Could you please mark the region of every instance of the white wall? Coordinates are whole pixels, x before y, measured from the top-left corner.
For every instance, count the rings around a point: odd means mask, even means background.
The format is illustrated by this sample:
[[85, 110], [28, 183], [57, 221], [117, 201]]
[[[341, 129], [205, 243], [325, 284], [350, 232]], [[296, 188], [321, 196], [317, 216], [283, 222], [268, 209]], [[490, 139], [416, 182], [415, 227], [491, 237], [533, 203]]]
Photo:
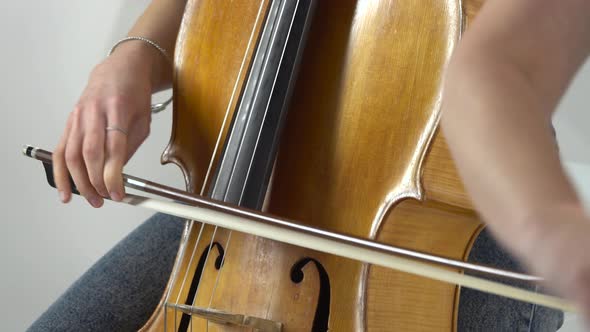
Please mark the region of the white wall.
[[590, 165], [590, 138], [590, 132], [589, 128], [590, 122], [590, 61], [588, 61], [578, 74], [569, 90], [562, 101], [554, 118], [554, 122], [558, 136], [558, 140], [562, 157], [564, 161], [580, 164]]
[[[1, 331], [21, 331], [45, 309], [72, 282], [123, 236], [148, 216], [150, 212], [108, 203], [104, 209], [94, 210], [77, 197], [69, 207], [59, 203], [55, 191], [46, 185], [40, 164], [21, 156], [22, 144], [31, 144], [52, 150], [62, 130], [66, 117], [84, 86], [90, 68], [103, 58], [112, 43], [125, 34], [132, 23], [147, 4], [148, 0], [116, 1], [112, 0], [78, 1], [53, 0], [49, 1], [0, 1], [0, 40], [2, 47], [0, 66], [0, 111], [0, 150], [2, 159], [0, 208], [0, 293], [5, 300], [0, 303]], [[588, 106], [590, 83], [590, 66], [587, 66], [561, 108], [568, 110], [557, 115], [556, 125], [563, 156], [590, 202], [590, 155], [584, 151], [590, 138]], [[181, 187], [182, 183], [180, 172], [173, 166], [159, 167], [159, 157], [168, 140], [170, 125], [170, 112], [155, 116], [151, 136], [126, 169], [128, 173]]]
[[[589, 110], [590, 100], [590, 61], [588, 61], [578, 74], [562, 101], [554, 118], [554, 123], [560, 148], [561, 157], [565, 162], [566, 168], [576, 187], [581, 196], [585, 200], [587, 208], [590, 210], [590, 150], [587, 148], [590, 147], [590, 114]], [[566, 321], [561, 331], [583, 331], [581, 318], [573, 315], [566, 315]]]
[[[590, 164], [586, 164], [575, 162], [566, 162], [566, 169], [570, 176], [574, 181], [574, 185], [577, 187], [578, 191], [585, 201], [587, 210], [590, 210]], [[587, 331], [588, 329], [583, 329], [583, 322], [581, 317], [571, 314], [566, 314], [566, 319], [564, 325], [560, 331], [568, 332]], [[590, 101], [589, 98], [586, 97], [586, 101]], [[590, 76], [590, 71], [588, 71], [589, 76]]]
[[[0, 149], [2, 153], [0, 207], [0, 293], [3, 300], [0, 304], [0, 331], [22, 331], [83, 272], [121, 238], [152, 213], [122, 205], [108, 204], [104, 209], [94, 210], [77, 197], [69, 207], [59, 203], [55, 191], [45, 183], [41, 164], [21, 155], [22, 144], [32, 144], [52, 151], [63, 129], [64, 122], [84, 86], [90, 69], [103, 58], [112, 44], [125, 34], [149, 1], [128, 0], [124, 1], [105, 0], [83, 1], [54, 0], [50, 1], [0, 1], [0, 42], [2, 46], [0, 66], [0, 113]], [[182, 182], [178, 169], [173, 166], [163, 167], [159, 165], [160, 154], [168, 141], [171, 121], [170, 111], [154, 117], [152, 134], [144, 146], [127, 168], [127, 172], [180, 187]]]

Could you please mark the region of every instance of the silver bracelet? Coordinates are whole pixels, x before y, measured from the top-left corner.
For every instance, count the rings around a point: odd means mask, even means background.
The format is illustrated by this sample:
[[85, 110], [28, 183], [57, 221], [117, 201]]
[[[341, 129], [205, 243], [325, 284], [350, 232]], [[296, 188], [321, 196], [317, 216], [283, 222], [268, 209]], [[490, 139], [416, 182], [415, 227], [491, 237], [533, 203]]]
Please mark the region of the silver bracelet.
[[[143, 37], [135, 36], [130, 36], [122, 39], [116, 42], [111, 48], [107, 54], [107, 57], [111, 55], [118, 46], [123, 43], [132, 40], [138, 40], [149, 44], [155, 48], [165, 57], [168, 62], [172, 64], [172, 59], [166, 50], [159, 45], [155, 42], [149, 39]], [[166, 109], [168, 105], [173, 101], [173, 95], [169, 99], [162, 103], [152, 104], [151, 107], [151, 112], [154, 114], [158, 113]]]

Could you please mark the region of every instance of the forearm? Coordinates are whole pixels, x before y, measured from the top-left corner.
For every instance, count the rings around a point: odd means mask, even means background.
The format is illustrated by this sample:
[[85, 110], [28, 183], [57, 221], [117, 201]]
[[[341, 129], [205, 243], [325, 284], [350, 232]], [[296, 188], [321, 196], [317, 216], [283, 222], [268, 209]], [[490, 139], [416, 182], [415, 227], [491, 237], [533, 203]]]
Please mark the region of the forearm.
[[[166, 50], [172, 58], [180, 25], [185, 8], [186, 0], [153, 0], [129, 32], [127, 36], [140, 36], [154, 41]], [[152, 86], [152, 91], [155, 92], [170, 87], [172, 83], [172, 63], [168, 62], [154, 47], [146, 43], [139, 41], [131, 41], [122, 44], [117, 48], [116, 52], [126, 53], [123, 55], [129, 57], [131, 61], [142, 61], [151, 72]]]
[[503, 242], [517, 251], [523, 251], [523, 236], [542, 226], [535, 223], [548, 222], [538, 216], [552, 207], [579, 204], [578, 199], [561, 166], [550, 126], [551, 115], [574, 73], [587, 55], [589, 26], [586, 18], [590, 8], [587, 2], [576, 0], [553, 1], [549, 0], [496, 0], [489, 3], [464, 38], [447, 72], [442, 123], [445, 134], [465, 185], [477, 209]]
[[[465, 185], [478, 211], [504, 243], [522, 243], [524, 229], [532, 230], [535, 222], [545, 220], [536, 217], [553, 206], [578, 204], [578, 200], [562, 169], [550, 124], [550, 112], [545, 109], [554, 107], [532, 89], [524, 76], [509, 65], [482, 60], [484, 63], [459, 64], [449, 75], [444, 102], [443, 129]], [[512, 248], [519, 251], [523, 248]]]

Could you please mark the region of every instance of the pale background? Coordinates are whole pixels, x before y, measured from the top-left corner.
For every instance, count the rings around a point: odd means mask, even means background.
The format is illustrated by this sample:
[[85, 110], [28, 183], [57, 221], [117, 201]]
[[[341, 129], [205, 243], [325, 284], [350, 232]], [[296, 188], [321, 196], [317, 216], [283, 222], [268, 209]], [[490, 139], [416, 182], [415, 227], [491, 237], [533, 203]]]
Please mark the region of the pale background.
[[[2, 170], [0, 174], [0, 183], [3, 189], [0, 195], [0, 294], [4, 300], [0, 302], [1, 331], [22, 331], [83, 272], [121, 238], [148, 216], [151, 212], [120, 205], [108, 204], [103, 209], [95, 210], [78, 198], [67, 208], [58, 203], [57, 194], [45, 184], [41, 165], [21, 156], [22, 144], [31, 144], [52, 150], [60, 134], [67, 116], [85, 84], [89, 70], [102, 59], [109, 48], [116, 40], [124, 35], [147, 4], [149, 0], [39, 1], [0, 1], [0, 45], [2, 45], [0, 67], [0, 110], [0, 145]], [[585, 66], [564, 102], [556, 119], [556, 127], [564, 161], [585, 198], [590, 202], [590, 154], [586, 149], [590, 136], [588, 105], [590, 101], [590, 66]], [[159, 167], [159, 156], [168, 141], [171, 121], [170, 112], [154, 117], [152, 135], [127, 167], [125, 172], [179, 187], [183, 186], [179, 170], [175, 166]], [[569, 317], [564, 332], [581, 330], [575, 317]]]

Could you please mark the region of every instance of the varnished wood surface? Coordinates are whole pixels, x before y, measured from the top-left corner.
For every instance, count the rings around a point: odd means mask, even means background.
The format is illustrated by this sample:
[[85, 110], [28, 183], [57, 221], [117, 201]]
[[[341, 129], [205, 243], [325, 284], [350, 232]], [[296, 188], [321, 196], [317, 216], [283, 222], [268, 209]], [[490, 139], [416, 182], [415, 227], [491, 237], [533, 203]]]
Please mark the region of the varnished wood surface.
[[[457, 206], [469, 209], [474, 209], [470, 199], [465, 191], [449, 151], [442, 132], [438, 130], [431, 144], [423, 169], [422, 179], [427, 199], [442, 202], [446, 204]], [[468, 29], [469, 25], [483, 5], [484, 0], [468, 0], [463, 2], [464, 24], [464, 29]]]
[[[312, 69], [303, 72], [300, 81], [305, 81], [296, 92], [277, 166], [270, 211], [320, 227], [432, 252], [443, 252], [462, 259], [471, 234], [477, 226], [466, 220], [465, 234], [456, 235], [457, 226], [452, 227], [433, 215], [398, 214], [397, 203], [405, 199], [421, 199], [425, 195], [420, 185], [421, 164], [435, 130], [439, 114], [442, 71], [459, 37], [462, 19], [459, 1], [373, 1], [345, 2], [354, 8], [351, 28], [342, 21], [340, 33], [316, 32], [305, 61]], [[456, 287], [379, 269], [371, 269], [358, 263], [329, 257], [321, 261], [329, 265], [330, 276], [335, 276], [331, 326], [336, 331], [389, 330], [409, 331], [426, 327], [439, 331], [452, 328]], [[331, 35], [340, 36], [347, 31], [341, 45], [330, 39]], [[442, 241], [449, 234], [465, 241]], [[433, 311], [432, 307], [446, 310]]]
[[438, 130], [434, 138], [424, 164], [422, 178], [422, 182], [424, 186], [425, 195], [427, 199], [467, 209], [473, 209], [472, 203], [465, 191], [453, 161], [450, 157], [450, 153], [444, 139], [442, 131]]
[[464, 10], [466, 19], [467, 19], [467, 28], [469, 24], [473, 19], [474, 19], [479, 11], [480, 11], [486, 0], [464, 0], [463, 3]]
[[[344, 0], [337, 3], [320, 0], [303, 60], [279, 154], [268, 204], [269, 212], [323, 228], [461, 259], [467, 256], [474, 237], [481, 228], [454, 168], [443, 138], [436, 130], [440, 112], [440, 99], [443, 70], [459, 38], [462, 20], [468, 23], [479, 7], [481, 0], [460, 1], [456, 0]], [[306, 266], [304, 282], [295, 285], [289, 278], [290, 267], [302, 257], [313, 257], [322, 263], [331, 278], [330, 331], [442, 331], [455, 330], [458, 290], [455, 286], [379, 268], [243, 234], [233, 233], [221, 274], [215, 267], [216, 251], [207, 262], [195, 305], [284, 322], [285, 331], [310, 331], [319, 288], [318, 274], [313, 265]], [[190, 190], [200, 192], [207, 182], [206, 176], [221, 131], [223, 137], [228, 130], [223, 125], [227, 110], [233, 111], [244, 79], [242, 62], [249, 63], [253, 49], [247, 51], [251, 31], [259, 32], [260, 24], [256, 19], [260, 3], [248, 0], [191, 0], [188, 5], [176, 52], [174, 129], [170, 144], [163, 157], [164, 162], [174, 162], [183, 169]], [[229, 232], [207, 227], [199, 237], [200, 224], [195, 223], [187, 234], [185, 255], [178, 262], [179, 280], [170, 284], [172, 301], [185, 298], [189, 287], [182, 285], [183, 276], [193, 274], [200, 254], [213, 239], [226, 247]], [[243, 331], [237, 328], [192, 319], [193, 331]], [[143, 330], [163, 331], [164, 311], [161, 306]], [[167, 326], [170, 331], [181, 316], [168, 309]], [[198, 256], [191, 260], [193, 250]]]
[[200, 193], [208, 181], [204, 178], [211, 175], [208, 171], [210, 165], [214, 165], [220, 152], [231, 121], [231, 117], [238, 102], [262, 26], [269, 1], [265, 0], [215, 1], [194, 0], [188, 1], [175, 50], [174, 107], [180, 111], [174, 112], [171, 140], [162, 157], [163, 163], [176, 163], [185, 174], [188, 189], [193, 192]]
[[[367, 320], [370, 331], [451, 331], [455, 329], [457, 303], [459, 294], [456, 286], [379, 267], [372, 266], [369, 273], [368, 302], [368, 313]], [[384, 223], [378, 238], [380, 242], [394, 243], [401, 246], [427, 252], [436, 252], [440, 255], [457, 259], [465, 259], [471, 247], [471, 240], [481, 226], [473, 212], [455, 207], [441, 205], [431, 201], [420, 203], [413, 200], [406, 200], [395, 207]]]
[[[185, 177], [188, 191], [198, 193], [205, 193], [212, 174], [207, 170], [216, 163], [235, 108], [239, 99], [262, 25], [268, 5], [268, 0], [254, 1], [250, 0], [212, 1], [191, 0], [187, 3], [175, 50], [174, 95], [174, 108], [172, 134], [169, 144], [162, 157], [162, 163], [173, 163], [179, 166]], [[188, 287], [182, 287], [182, 282], [185, 275], [192, 279], [198, 258], [191, 261], [193, 249], [200, 229], [199, 225], [194, 225], [183, 239], [187, 254], [182, 257], [178, 256], [175, 266], [181, 278], [179, 283], [172, 279], [167, 286], [167, 291], [171, 291], [171, 299], [186, 298]], [[169, 313], [165, 322], [162, 302], [142, 331], [163, 331], [165, 326], [171, 331], [180, 318], [180, 314]], [[211, 229], [206, 228], [195, 250], [204, 251]], [[194, 330], [203, 330], [203, 322], [195, 322], [193, 326]]]

